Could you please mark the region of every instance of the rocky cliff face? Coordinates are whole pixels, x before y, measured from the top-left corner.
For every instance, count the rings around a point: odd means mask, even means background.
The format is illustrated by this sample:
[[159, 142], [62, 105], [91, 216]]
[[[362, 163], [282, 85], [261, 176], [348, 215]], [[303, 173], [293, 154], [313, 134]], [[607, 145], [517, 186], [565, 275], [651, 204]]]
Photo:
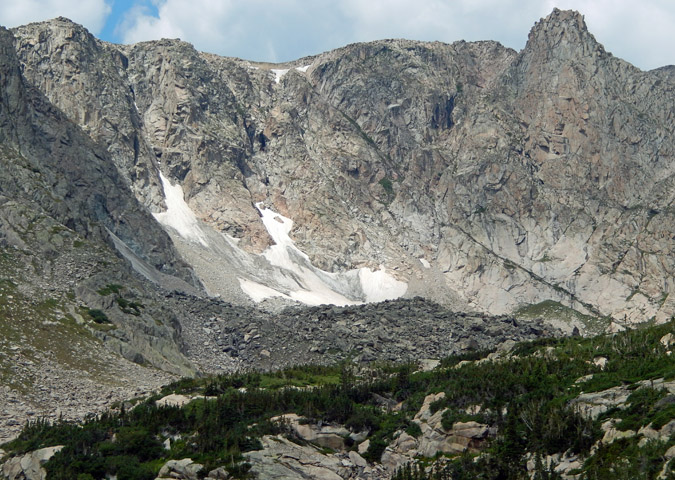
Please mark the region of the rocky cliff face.
[[[209, 292], [243, 303], [268, 297], [299, 297], [298, 292], [318, 292], [308, 271], [349, 303], [368, 300], [368, 281], [362, 278], [368, 271], [387, 279], [382, 298], [419, 294], [453, 306], [499, 314], [550, 299], [587, 313], [631, 321], [669, 318], [675, 310], [673, 290], [673, 91], [672, 66], [645, 73], [606, 52], [589, 33], [580, 14], [556, 10], [533, 27], [524, 51], [518, 53], [493, 42], [443, 44], [395, 40], [358, 44], [284, 65], [259, 64], [200, 53], [184, 42], [169, 40], [126, 46], [104, 44], [65, 18], [13, 30], [23, 75], [103, 149], [127, 187], [148, 211], [160, 214], [168, 209], [166, 187], [181, 186], [191, 232], [158, 217]], [[293, 222], [289, 237], [308, 260], [295, 269], [274, 259], [265, 249], [279, 241], [261, 219], [259, 203]]]
[[[164, 380], [137, 365], [152, 365], [178, 374], [198, 369], [221, 371], [253, 364], [272, 366], [309, 355], [320, 359], [336, 336], [345, 338], [343, 355], [399, 358], [413, 349], [431, 356], [468, 349], [468, 318], [478, 319], [487, 337], [502, 324], [486, 316], [561, 304], [554, 310], [609, 317], [618, 323], [669, 319], [675, 312], [675, 265], [674, 67], [643, 72], [606, 52], [587, 30], [580, 14], [556, 10], [533, 27], [524, 51], [516, 52], [493, 42], [441, 44], [396, 39], [354, 45], [279, 66], [200, 53], [187, 43], [171, 39], [125, 46], [104, 43], [64, 17], [0, 32], [0, 313], [0, 371], [4, 384], [18, 376], [22, 380], [1, 395], [13, 399], [41, 382], [53, 391], [53, 371], [85, 372], [92, 388], [120, 388], [109, 400], [152, 387]], [[471, 315], [457, 316], [421, 300], [350, 311], [354, 304], [418, 296]], [[412, 309], [396, 328], [402, 338], [393, 338], [387, 312], [402, 305]], [[313, 305], [332, 303], [344, 307], [279, 313], [282, 307], [297, 302]], [[41, 407], [30, 400], [0, 419], [6, 423]], [[104, 360], [85, 368], [66, 349]], [[435, 339], [450, 327], [461, 333], [444, 343]], [[32, 355], [62, 344], [62, 356]], [[103, 311], [109, 323], [96, 324], [90, 310]], [[527, 326], [516, 337], [539, 335], [542, 329]], [[335, 322], [334, 328], [316, 333], [317, 321]], [[114, 360], [100, 342], [122, 356]], [[255, 305], [276, 314], [250, 310]]]
[[[0, 442], [19, 429], [26, 418], [36, 417], [73, 419], [168, 381], [170, 375], [142, 368], [139, 364], [153, 365], [175, 373], [192, 373], [195, 367], [185, 358], [178, 317], [153, 301], [129, 315], [120, 310], [113, 297], [96, 293], [105, 284], [123, 283], [122, 303], [149, 297], [146, 285], [131, 276], [131, 268], [112, 251], [115, 246], [126, 249], [127, 257], [145, 268], [147, 275], [176, 288], [193, 289], [191, 271], [175, 252], [169, 237], [138, 202], [110, 160], [110, 155], [23, 77], [14, 46], [14, 38], [6, 29], [0, 29], [0, 216], [0, 405]], [[110, 314], [96, 321], [86, 312], [107, 309]]]

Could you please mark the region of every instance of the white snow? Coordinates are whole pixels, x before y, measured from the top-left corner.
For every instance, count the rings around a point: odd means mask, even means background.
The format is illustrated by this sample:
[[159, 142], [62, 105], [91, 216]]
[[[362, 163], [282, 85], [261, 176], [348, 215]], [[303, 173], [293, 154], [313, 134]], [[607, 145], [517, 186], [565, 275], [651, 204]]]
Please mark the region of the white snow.
[[241, 288], [254, 302], [258, 303], [268, 298], [275, 297], [280, 297], [289, 298], [288, 296], [271, 288], [256, 282], [246, 279], [238, 278]]
[[290, 292], [289, 296], [296, 300], [309, 305], [332, 304], [341, 306], [359, 303], [344, 296], [330, 288], [316, 273], [320, 272], [330, 276], [327, 272], [322, 272], [311, 265], [309, 257], [295, 246], [289, 235], [293, 225], [293, 221], [269, 209], [263, 207], [262, 203], [255, 204], [262, 216], [263, 224], [276, 244], [267, 248], [262, 254], [271, 264], [289, 272], [293, 274], [295, 280], [301, 288]]
[[401, 104], [399, 103], [396, 103], [388, 105], [387, 109], [392, 109], [396, 108], [401, 107]]
[[163, 225], [172, 228], [182, 237], [187, 240], [200, 243], [205, 247], [209, 246], [206, 240], [206, 235], [200, 226], [197, 218], [185, 201], [182, 188], [179, 184], [173, 185], [160, 171], [159, 175], [163, 187], [167, 209], [165, 212], [157, 213], [152, 214], [158, 222]]
[[386, 272], [382, 265], [379, 270], [375, 271], [365, 268], [359, 269], [359, 278], [361, 282], [362, 289], [366, 297], [366, 302], [379, 302], [398, 298], [405, 294], [407, 290], [407, 284], [397, 280]]
[[425, 267], [423, 268], [429, 269], [431, 266], [429, 262], [424, 258], [421, 258], [419, 259], [420, 263]]
[[275, 83], [279, 83], [281, 79], [290, 69], [271, 69], [271, 70], [275, 75]]
[[307, 71], [311, 66], [311, 63], [310, 65], [306, 65], [301, 67], [296, 67], [296, 70], [303, 73], [306, 73]]
[[[407, 291], [407, 284], [397, 280], [382, 268], [377, 271], [364, 268], [339, 274], [322, 271], [311, 264], [309, 257], [295, 246], [289, 235], [293, 226], [293, 221], [265, 207], [262, 203], [256, 204], [265, 227], [275, 244], [267, 248], [262, 254], [273, 266], [278, 267], [277, 280], [286, 280], [286, 284], [292, 284], [293, 288], [288, 288], [286, 295], [295, 300], [310, 305], [330, 304], [343, 306], [364, 303], [356, 299], [362, 298], [367, 302], [377, 302], [400, 297]], [[280, 295], [279, 291], [253, 282], [243, 283], [241, 279], [242, 290], [256, 302], [273, 295]]]

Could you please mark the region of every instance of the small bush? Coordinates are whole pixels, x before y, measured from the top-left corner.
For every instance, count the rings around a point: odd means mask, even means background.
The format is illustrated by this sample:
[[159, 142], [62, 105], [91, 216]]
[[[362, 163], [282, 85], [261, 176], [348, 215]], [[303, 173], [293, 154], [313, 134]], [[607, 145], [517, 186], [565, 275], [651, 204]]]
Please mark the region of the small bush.
[[122, 291], [124, 287], [120, 285], [116, 284], [109, 284], [103, 288], [97, 291], [98, 294], [102, 296], [106, 296], [112, 294], [119, 295], [121, 291]]
[[107, 316], [102, 310], [98, 309], [87, 309], [87, 313], [92, 319], [95, 323], [100, 324], [111, 323]]
[[380, 186], [381, 185], [385, 192], [388, 196], [392, 196], [394, 194], [393, 185], [392, 181], [389, 178], [385, 177], [379, 181]]
[[120, 296], [115, 299], [121, 311], [126, 314], [131, 314], [137, 316], [141, 314], [140, 309], [145, 307], [144, 305], [136, 302], [130, 301]]
[[388, 443], [381, 437], [375, 437], [370, 439], [370, 443], [368, 448], [363, 456], [367, 461], [372, 462], [379, 462], [384, 451]]
[[422, 431], [421, 428], [418, 423], [412, 421], [406, 430], [406, 433], [411, 436], [416, 438], [422, 435]]

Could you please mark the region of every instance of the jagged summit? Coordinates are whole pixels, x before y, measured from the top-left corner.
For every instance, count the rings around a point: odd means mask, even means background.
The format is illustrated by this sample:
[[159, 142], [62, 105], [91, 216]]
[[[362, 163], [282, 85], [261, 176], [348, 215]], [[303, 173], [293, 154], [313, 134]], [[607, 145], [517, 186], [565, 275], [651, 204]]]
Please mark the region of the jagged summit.
[[579, 59], [589, 56], [599, 57], [605, 54], [604, 48], [588, 30], [583, 15], [576, 11], [570, 10], [560, 10], [556, 8], [548, 16], [535, 23], [528, 36], [527, 44], [523, 51], [525, 55], [531, 53], [541, 58], [542, 62], [554, 61], [561, 62], [571, 59]]
[[575, 10], [561, 10], [555, 7], [550, 14], [536, 22], [529, 33], [529, 38], [541, 31], [549, 31], [558, 27], [563, 27], [573, 31], [588, 33], [588, 29], [583, 16], [581, 13]]
[[10, 31], [15, 31], [19, 28], [33, 28], [41, 30], [45, 30], [56, 31], [61, 30], [77, 34], [83, 37], [72, 37], [72, 40], [80, 40], [83, 38], [88, 37], [92, 40], [99, 41], [85, 26], [76, 22], [65, 16], [59, 16], [51, 19], [29, 23], [23, 26], [11, 28]]

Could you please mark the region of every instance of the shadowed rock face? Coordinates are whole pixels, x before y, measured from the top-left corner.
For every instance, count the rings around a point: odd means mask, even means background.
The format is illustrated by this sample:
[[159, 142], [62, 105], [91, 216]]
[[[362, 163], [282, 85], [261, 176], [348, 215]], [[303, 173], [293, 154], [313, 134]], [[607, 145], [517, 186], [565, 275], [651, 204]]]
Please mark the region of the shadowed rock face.
[[189, 269], [176, 254], [169, 238], [153, 220], [147, 209], [142, 208], [112, 163], [104, 145], [96, 143], [71, 121], [38, 90], [24, 80], [20, 72], [20, 66], [14, 50], [12, 34], [2, 28], [0, 32], [0, 52], [3, 76], [0, 80], [3, 92], [0, 124], [3, 153], [7, 166], [0, 176], [3, 195], [11, 199], [31, 202], [67, 227], [92, 240], [108, 240], [106, 229], [128, 244], [135, 253], [158, 269], [185, 279], [190, 280]]
[[[358, 44], [275, 67], [201, 53], [185, 42], [166, 40], [123, 46], [101, 43], [81, 27], [63, 18], [12, 30], [23, 75], [106, 152], [127, 186], [146, 209], [161, 213], [165, 208], [158, 170], [183, 188], [184, 198], [206, 230], [228, 234], [242, 251], [257, 255], [272, 243], [254, 206], [258, 201], [295, 222], [290, 236], [316, 267], [331, 272], [381, 265], [408, 284], [408, 295], [419, 294], [450, 305], [500, 314], [551, 298], [582, 311], [634, 321], [669, 318], [675, 310], [673, 290], [673, 112], [674, 104], [672, 66], [645, 73], [606, 52], [587, 30], [581, 14], [556, 10], [533, 27], [525, 49], [519, 53], [492, 42], [442, 44], [395, 40]], [[211, 244], [209, 266], [200, 265], [193, 252], [200, 249], [168, 229], [202, 281], [210, 282], [212, 291], [245, 303], [235, 277], [221, 278], [213, 270], [241, 269]]]
[[[159, 304], [147, 302], [149, 288], [132, 275], [129, 266], [115, 255], [113, 237], [126, 246], [127, 252], [158, 278], [193, 291], [191, 269], [177, 255], [170, 239], [131, 192], [103, 145], [97, 143], [23, 77], [14, 46], [14, 36], [4, 28], [0, 28], [0, 227], [0, 405], [0, 443], [15, 434], [30, 416], [73, 420], [104, 409], [110, 404], [166, 382], [173, 376], [138, 365], [152, 365], [174, 373], [192, 374], [194, 367], [185, 357], [178, 319]], [[122, 312], [112, 296], [99, 295], [96, 290], [107, 283], [123, 283], [126, 297], [144, 304], [144, 311]], [[88, 308], [109, 310], [105, 325], [97, 325], [87, 314]]]

